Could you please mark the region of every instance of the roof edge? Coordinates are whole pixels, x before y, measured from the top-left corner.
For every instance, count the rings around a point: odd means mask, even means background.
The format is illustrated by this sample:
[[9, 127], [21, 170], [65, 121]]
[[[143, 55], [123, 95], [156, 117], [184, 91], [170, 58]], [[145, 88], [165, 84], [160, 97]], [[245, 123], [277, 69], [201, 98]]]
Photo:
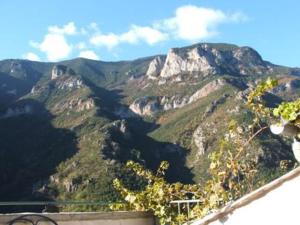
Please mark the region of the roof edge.
[[277, 188], [286, 182], [291, 180], [300, 175], [300, 167], [297, 167], [297, 168], [278, 178], [271, 182], [244, 196], [234, 202], [228, 204], [219, 210], [213, 213], [209, 214], [203, 218], [188, 224], [195, 225], [206, 225], [217, 220], [219, 220], [223, 218], [227, 215], [235, 211], [235, 210], [247, 205], [256, 200], [261, 198], [273, 190]]

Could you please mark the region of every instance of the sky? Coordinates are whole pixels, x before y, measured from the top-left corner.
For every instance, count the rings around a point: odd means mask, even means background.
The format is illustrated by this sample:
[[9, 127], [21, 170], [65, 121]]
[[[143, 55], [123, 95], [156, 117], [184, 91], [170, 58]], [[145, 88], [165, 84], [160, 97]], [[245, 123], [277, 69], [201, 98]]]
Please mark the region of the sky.
[[166, 54], [170, 48], [187, 46], [198, 42], [229, 43], [236, 44], [240, 46], [249, 46], [257, 50], [264, 59], [276, 64], [289, 66], [300, 67], [300, 0], [188, 0], [94, 0], [53, 0], [49, 1], [31, 0], [0, 0], [0, 59], [17, 58], [39, 61], [60, 61], [80, 57], [106, 61], [130, 60], [137, 58], [160, 54]]

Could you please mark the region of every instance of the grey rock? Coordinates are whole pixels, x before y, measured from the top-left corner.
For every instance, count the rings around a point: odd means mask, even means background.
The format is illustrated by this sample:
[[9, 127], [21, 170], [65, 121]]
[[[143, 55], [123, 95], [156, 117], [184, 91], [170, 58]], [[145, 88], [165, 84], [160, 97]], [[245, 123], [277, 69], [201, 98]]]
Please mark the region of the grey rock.
[[226, 81], [222, 79], [219, 79], [212, 81], [197, 91], [191, 96], [173, 95], [175, 96], [162, 96], [158, 97], [154, 96], [146, 96], [136, 99], [129, 107], [132, 112], [138, 115], [145, 116], [151, 116], [159, 112], [183, 107], [198, 100], [199, 99], [205, 97], [211, 93], [219, 89], [226, 84]]
[[156, 113], [160, 110], [160, 106], [157, 97], [152, 97], [146, 96], [135, 100], [129, 107], [131, 111], [139, 115], [143, 115], [143, 116], [147, 115], [150, 116]]
[[211, 54], [207, 54], [207, 52], [201, 48], [195, 48], [191, 50], [186, 52], [181, 52], [176, 49], [170, 49], [170, 50], [167, 56], [166, 61], [160, 75], [162, 77], [170, 77], [174, 75], [177, 75], [181, 73], [190, 72], [201, 72], [204, 74], [215, 74], [219, 71], [216, 67], [215, 63]]
[[25, 69], [24, 69], [22, 64], [21, 63], [16, 61], [12, 61], [11, 65], [10, 66], [10, 72], [11, 74], [18, 73], [26, 73]]
[[275, 88], [271, 91], [271, 93], [276, 94], [277, 94], [281, 92], [288, 91], [294, 91], [299, 88], [300, 88], [300, 80], [298, 79], [291, 79], [287, 80], [287, 81], [280, 84]]
[[93, 99], [91, 98], [84, 99], [80, 98], [77, 97], [67, 101], [62, 101], [58, 103], [53, 107], [53, 111], [54, 111], [57, 113], [62, 112], [66, 110], [73, 110], [79, 112], [85, 111], [86, 110], [90, 110], [94, 108], [95, 108], [95, 103]]
[[247, 75], [268, 73], [272, 72], [272, 66], [264, 61], [256, 51], [248, 47], [237, 47], [237, 46], [226, 49], [219, 48], [209, 44], [199, 44], [192, 48], [170, 49], [163, 67], [160, 74], [159, 78], [167, 78], [181, 74], [191, 74], [195, 76], [200, 73], [202, 77], [212, 74], [224, 73], [236, 75]]
[[76, 191], [81, 183], [82, 183], [82, 181], [81, 177], [76, 177], [74, 178], [68, 178], [63, 181], [63, 186], [67, 192], [71, 193]]
[[69, 74], [67, 75], [73, 75], [76, 73], [73, 70], [64, 65], [56, 65], [54, 66], [53, 67], [51, 73], [51, 79], [53, 80], [61, 76]]
[[207, 84], [203, 87], [194, 93], [189, 99], [189, 103], [195, 102], [196, 101], [201, 98], [205, 97], [211, 93], [218, 90], [226, 84], [226, 81], [223, 79], [219, 79], [212, 81]]
[[219, 98], [220, 99], [215, 100], [208, 106], [207, 107], [202, 117], [202, 119], [206, 118], [206, 117], [211, 115], [219, 105], [224, 103], [229, 95], [225, 94], [224, 95]]
[[146, 76], [150, 79], [157, 79], [157, 78], [160, 74], [164, 64], [165, 60], [162, 56], [158, 56], [154, 58], [150, 63], [148, 69], [146, 73]]
[[205, 152], [207, 148], [206, 145], [206, 141], [204, 133], [201, 125], [199, 125], [196, 129], [193, 134], [193, 138], [192, 140], [195, 144], [197, 148], [196, 160], [200, 158]]
[[71, 76], [69, 77], [66, 78], [68, 79], [64, 79], [56, 80], [56, 85], [58, 89], [67, 90], [71, 90], [78, 89], [83, 87], [83, 81], [81, 79]]

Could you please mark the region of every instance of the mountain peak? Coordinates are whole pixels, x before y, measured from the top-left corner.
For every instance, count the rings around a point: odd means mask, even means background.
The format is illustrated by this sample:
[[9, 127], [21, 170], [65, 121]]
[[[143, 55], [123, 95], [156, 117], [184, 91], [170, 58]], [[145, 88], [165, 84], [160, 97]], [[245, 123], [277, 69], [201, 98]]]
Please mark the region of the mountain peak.
[[265, 62], [259, 54], [253, 49], [249, 47], [239, 47], [235, 45], [219, 43], [221, 44], [211, 43], [201, 43], [190, 46], [181, 48], [172, 48], [170, 49], [164, 62], [156, 57], [149, 65], [147, 75], [151, 80], [153, 77], [160, 78], [167, 78], [176, 76], [185, 73], [195, 74], [196, 73], [205, 76], [212, 74], [248, 75], [256, 75], [270, 73], [272, 69], [267, 62]]

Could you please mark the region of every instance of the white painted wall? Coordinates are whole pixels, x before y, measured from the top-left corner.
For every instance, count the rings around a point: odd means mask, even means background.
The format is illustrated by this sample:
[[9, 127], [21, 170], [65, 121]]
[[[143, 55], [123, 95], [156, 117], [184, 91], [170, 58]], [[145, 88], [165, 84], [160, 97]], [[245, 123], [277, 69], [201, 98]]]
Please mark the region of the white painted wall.
[[[231, 214], [228, 215], [220, 221], [220, 220], [209, 223], [209, 225], [300, 225], [300, 176], [299, 176], [287, 181], [280, 186], [268, 193], [264, 196], [254, 201], [247, 205], [237, 209]], [[194, 222], [193, 225], [199, 225], [204, 223]]]

